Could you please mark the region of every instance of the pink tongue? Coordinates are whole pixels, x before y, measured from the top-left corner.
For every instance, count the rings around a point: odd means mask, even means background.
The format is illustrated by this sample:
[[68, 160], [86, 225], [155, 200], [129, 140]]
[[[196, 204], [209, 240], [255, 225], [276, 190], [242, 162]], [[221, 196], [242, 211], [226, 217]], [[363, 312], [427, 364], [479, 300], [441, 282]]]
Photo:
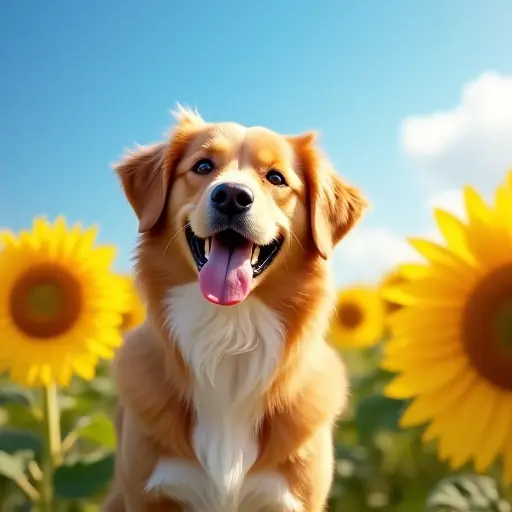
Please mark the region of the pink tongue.
[[237, 304], [246, 298], [250, 291], [252, 282], [253, 270], [251, 264], [252, 244], [248, 243], [233, 250], [227, 248], [217, 241], [217, 237], [213, 237], [207, 263], [203, 267], [199, 274], [199, 281], [201, 290], [204, 297], [215, 304], [227, 306]]

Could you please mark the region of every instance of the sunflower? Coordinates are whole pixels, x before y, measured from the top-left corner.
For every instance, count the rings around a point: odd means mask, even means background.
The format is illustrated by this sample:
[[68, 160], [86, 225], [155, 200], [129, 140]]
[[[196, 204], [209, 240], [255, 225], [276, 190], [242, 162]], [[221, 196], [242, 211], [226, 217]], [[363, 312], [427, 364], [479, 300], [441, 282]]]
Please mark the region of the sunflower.
[[145, 317], [145, 308], [138, 291], [133, 278], [130, 276], [123, 276], [120, 278], [124, 279], [126, 286], [129, 291], [129, 297], [128, 306], [123, 315], [123, 320], [121, 326], [121, 331], [125, 332], [134, 328], [141, 324]]
[[94, 247], [97, 228], [83, 229], [79, 224], [68, 228], [63, 217], [58, 217], [53, 225], [42, 218], [35, 218], [32, 231], [22, 231], [17, 235], [7, 231], [0, 231], [0, 372], [8, 371], [12, 380], [26, 386], [34, 386], [55, 384], [68, 385], [73, 372], [87, 380], [92, 379], [99, 358], [111, 358], [121, 341], [120, 326], [127, 296], [125, 285], [110, 270], [115, 254], [115, 248], [111, 246]]
[[361, 347], [366, 347], [374, 345], [379, 342], [383, 334], [384, 318], [384, 307], [377, 290], [371, 287], [359, 286], [349, 287], [339, 292], [334, 316], [331, 322], [328, 338], [332, 345], [340, 348]]
[[424, 264], [411, 266], [407, 282], [388, 289], [386, 295], [404, 306], [391, 317], [392, 340], [385, 346], [382, 364], [386, 369], [399, 373], [387, 388], [386, 395], [396, 398], [414, 398], [400, 421], [403, 427], [429, 424], [424, 433], [424, 441], [438, 439], [439, 456], [456, 470], [472, 459], [478, 472], [486, 471], [501, 454], [506, 481], [512, 483], [512, 336], [512, 171], [497, 189], [493, 205], [487, 205], [473, 188], [467, 186], [464, 191], [467, 218], [464, 222], [442, 210], [435, 210], [436, 221], [444, 239], [443, 244], [417, 239], [409, 241], [426, 260]]

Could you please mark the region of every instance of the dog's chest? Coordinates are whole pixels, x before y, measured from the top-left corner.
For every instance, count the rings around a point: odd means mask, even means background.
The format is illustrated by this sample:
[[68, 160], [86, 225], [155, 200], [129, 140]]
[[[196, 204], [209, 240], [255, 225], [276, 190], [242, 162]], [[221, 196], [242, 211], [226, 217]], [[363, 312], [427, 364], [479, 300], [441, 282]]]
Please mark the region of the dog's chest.
[[247, 395], [238, 394], [247, 364], [243, 360], [247, 358], [248, 354], [229, 357], [219, 363], [218, 374], [214, 385], [197, 383], [193, 395], [196, 414], [196, 420], [192, 436], [192, 445], [199, 460], [217, 490], [218, 500], [226, 506], [237, 501], [245, 476], [257, 457], [259, 448], [257, 437], [257, 431], [262, 412], [260, 397], [257, 392]]
[[[248, 471], [257, 458], [259, 450], [257, 432], [262, 415], [262, 395], [272, 380], [283, 350], [283, 335], [282, 326], [276, 315], [261, 302], [250, 297], [240, 304], [229, 308], [212, 305], [203, 299], [197, 285], [188, 285], [174, 291], [169, 299], [169, 326], [185, 360], [194, 374], [194, 382], [191, 397], [195, 411], [195, 419], [191, 442], [202, 468], [196, 476], [195, 489], [181, 500], [190, 503], [192, 510], [227, 511], [236, 511], [244, 495], [244, 483]], [[175, 461], [179, 467], [173, 469], [183, 476], [182, 463]]]

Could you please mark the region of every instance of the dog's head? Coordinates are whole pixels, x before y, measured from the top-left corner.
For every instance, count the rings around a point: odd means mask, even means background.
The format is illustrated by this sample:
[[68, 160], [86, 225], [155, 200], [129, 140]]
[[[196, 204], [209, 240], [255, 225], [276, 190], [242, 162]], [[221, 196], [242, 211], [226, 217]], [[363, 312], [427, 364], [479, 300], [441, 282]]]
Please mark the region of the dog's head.
[[168, 141], [151, 146], [139, 148], [125, 157], [116, 167], [127, 197], [139, 220], [139, 231], [143, 236], [160, 240], [161, 257], [172, 267], [193, 270], [205, 299], [220, 305], [233, 305], [242, 301], [257, 287], [264, 287], [272, 275], [285, 278], [290, 268], [299, 269], [304, 260], [327, 259], [333, 248], [351, 228], [362, 213], [365, 202], [357, 191], [343, 182], [316, 147], [314, 134], [283, 136], [262, 127], [244, 127], [235, 123], [207, 123], [196, 113], [180, 108], [176, 116], [178, 122]]

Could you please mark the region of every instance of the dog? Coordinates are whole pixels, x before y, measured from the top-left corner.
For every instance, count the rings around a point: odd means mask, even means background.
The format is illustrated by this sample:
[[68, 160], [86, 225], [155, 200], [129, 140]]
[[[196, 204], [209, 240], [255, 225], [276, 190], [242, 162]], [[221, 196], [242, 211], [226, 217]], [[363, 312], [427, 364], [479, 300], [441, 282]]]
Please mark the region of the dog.
[[137, 216], [140, 236], [135, 252], [135, 271], [147, 309], [146, 321], [128, 334], [112, 365], [119, 396], [116, 426], [118, 441], [114, 482], [102, 508], [103, 512], [153, 512], [176, 511], [207, 512], [320, 512], [325, 508], [333, 477], [333, 427], [345, 405], [348, 386], [343, 362], [323, 338], [336, 300], [328, 263], [334, 247], [356, 223], [368, 204], [359, 191], [342, 180], [317, 145], [315, 132], [286, 136], [262, 127], [245, 127], [234, 122], [208, 123], [197, 112], [180, 106], [168, 140], [130, 151], [115, 167], [127, 199]]

